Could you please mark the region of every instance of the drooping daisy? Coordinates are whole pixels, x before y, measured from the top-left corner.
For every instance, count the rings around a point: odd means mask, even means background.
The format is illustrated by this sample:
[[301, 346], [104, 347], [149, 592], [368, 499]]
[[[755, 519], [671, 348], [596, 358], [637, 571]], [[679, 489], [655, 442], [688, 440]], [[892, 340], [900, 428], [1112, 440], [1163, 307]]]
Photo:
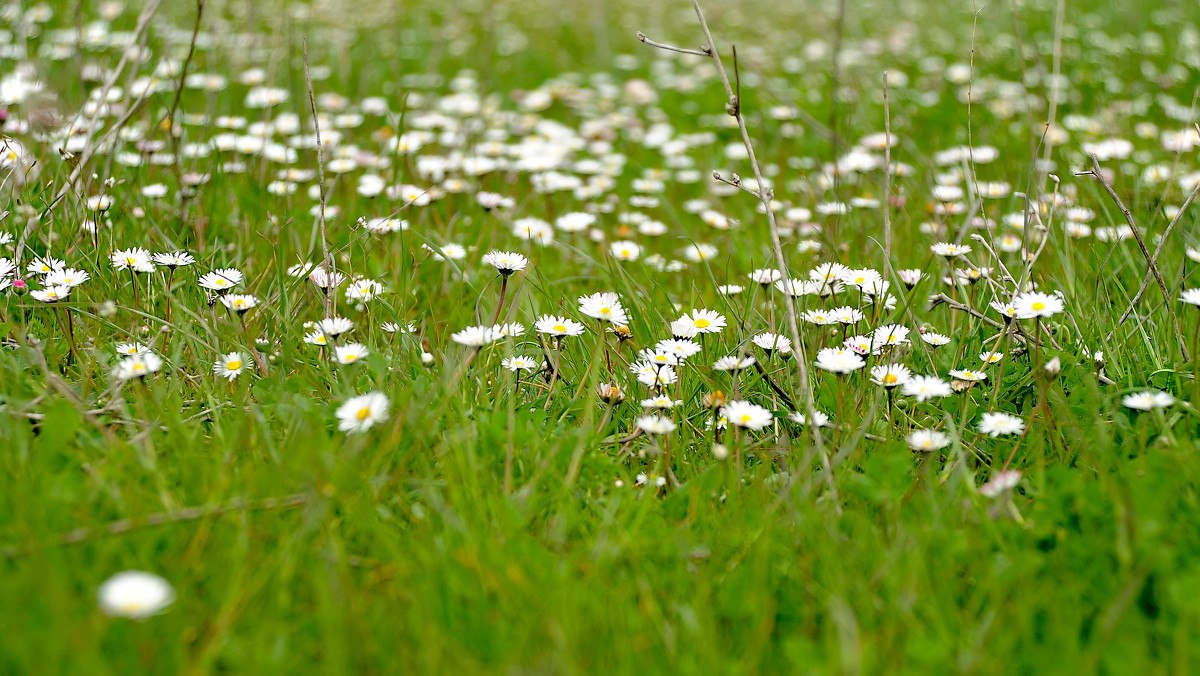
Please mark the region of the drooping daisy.
[[673, 384], [679, 379], [674, 367], [667, 365], [660, 365], [645, 361], [638, 361], [630, 366], [630, 371], [635, 374], [639, 382], [647, 387], [658, 388]]
[[141, 620], [161, 613], [174, 602], [176, 595], [171, 585], [161, 577], [144, 571], [128, 570], [114, 575], [101, 584], [97, 591], [98, 602], [102, 612], [110, 616]]
[[944, 433], [937, 430], [921, 429], [917, 429], [907, 436], [906, 441], [911, 450], [925, 452], [933, 452], [945, 447], [950, 444], [950, 437]]
[[923, 272], [919, 269], [903, 269], [896, 272], [901, 281], [908, 289], [912, 289], [919, 283], [923, 276]]
[[756, 269], [749, 274], [748, 278], [752, 281], [765, 287], [774, 284], [782, 279], [782, 273], [776, 269], [771, 268], [769, 269]]
[[246, 360], [246, 356], [240, 352], [235, 351], [224, 355], [214, 362], [212, 371], [219, 377], [224, 377], [231, 381], [241, 374], [245, 368]]
[[950, 385], [936, 376], [928, 376], [918, 375], [910, 378], [902, 387], [902, 394], [915, 397], [919, 403], [935, 398], [950, 396], [953, 391]]
[[338, 429], [349, 434], [364, 432], [377, 424], [386, 420], [388, 416], [390, 402], [387, 396], [377, 391], [373, 391], [363, 395], [359, 395], [351, 398], [338, 408], [335, 415], [339, 421]]
[[1127, 395], [1122, 398], [1122, 403], [1125, 407], [1138, 410], [1152, 410], [1158, 408], [1165, 408], [1174, 404], [1176, 400], [1173, 396], [1165, 392], [1153, 390], [1148, 390]]
[[510, 276], [516, 272], [524, 270], [528, 263], [528, 259], [522, 254], [496, 250], [483, 255], [482, 262], [495, 268], [504, 277]]
[[346, 365], [357, 363], [369, 354], [369, 350], [363, 345], [359, 343], [350, 343], [342, 345], [335, 346], [335, 359], [339, 364]]
[[136, 342], [131, 343], [119, 343], [115, 346], [115, 350], [118, 355], [129, 356], [145, 353], [150, 351], [146, 345]]
[[875, 366], [870, 371], [872, 382], [885, 388], [890, 389], [901, 386], [909, 380], [911, 376], [910, 370], [902, 364], [895, 363]]
[[979, 432], [994, 437], [1020, 433], [1024, 431], [1025, 423], [1022, 418], [1008, 413], [1000, 412], [985, 412], [978, 425]]
[[773, 414], [767, 409], [754, 403], [742, 400], [734, 400], [726, 403], [721, 410], [721, 415], [727, 419], [729, 424], [754, 431], [758, 431], [771, 424], [774, 419]]

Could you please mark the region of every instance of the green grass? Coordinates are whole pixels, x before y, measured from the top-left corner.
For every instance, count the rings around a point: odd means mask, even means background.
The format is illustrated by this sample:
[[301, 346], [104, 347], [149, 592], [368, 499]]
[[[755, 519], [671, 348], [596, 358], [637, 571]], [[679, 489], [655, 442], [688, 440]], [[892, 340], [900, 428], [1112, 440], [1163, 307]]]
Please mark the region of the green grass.
[[[439, 103], [463, 67], [475, 70], [480, 95], [504, 111], [518, 110], [513, 91], [555, 88], [560, 97], [536, 116], [573, 128], [621, 110], [611, 149], [626, 158], [612, 190], [594, 198], [538, 193], [528, 171], [463, 177], [468, 189], [417, 208], [354, 192], [362, 168], [329, 179], [328, 245], [340, 270], [382, 281], [388, 291], [359, 312], [338, 291], [336, 313], [357, 323], [349, 337], [372, 350], [363, 363], [343, 367], [303, 340], [327, 300], [289, 265], [323, 258], [307, 182], [288, 198], [267, 190], [281, 164], [245, 156], [245, 173], [224, 172], [217, 153], [167, 166], [128, 167], [100, 152], [56, 202], [80, 156], [64, 159], [41, 129], [11, 132], [38, 160], [36, 181], [4, 180], [1, 257], [13, 258], [27, 229], [21, 272], [34, 255], [55, 255], [92, 276], [57, 305], [5, 290], [0, 308], [0, 673], [1188, 673], [1200, 665], [1200, 495], [1200, 427], [1194, 362], [1185, 360], [1168, 309], [1178, 314], [1184, 344], [1194, 353], [1199, 309], [1179, 302], [1179, 290], [1200, 285], [1184, 248], [1198, 246], [1196, 206], [1183, 214], [1158, 263], [1170, 293], [1152, 284], [1128, 321], [1119, 320], [1147, 270], [1137, 243], [1068, 238], [1057, 208], [1030, 281], [1065, 298], [1041, 349], [1010, 354], [974, 389], [924, 403], [897, 395], [895, 409], [865, 371], [842, 377], [812, 368], [817, 348], [841, 343], [842, 330], [800, 325], [816, 408], [832, 416], [819, 453], [810, 430], [787, 421], [788, 405], [753, 368], [734, 379], [709, 367], [716, 358], [745, 350], [796, 403], [805, 401], [796, 360], [765, 356], [748, 338], [773, 326], [786, 335], [783, 299], [746, 281], [749, 271], [774, 265], [766, 222], [749, 194], [714, 196], [706, 182], [667, 182], [657, 207], [631, 207], [635, 179], [668, 163], [630, 130], [668, 122], [676, 133], [713, 135], [685, 152], [700, 173], [753, 175], [748, 162], [724, 154], [741, 139], [724, 121], [722, 89], [709, 68], [640, 45], [633, 31], [686, 47], [703, 40], [688, 3], [413, 3], [353, 10], [317, 2], [310, 18], [269, 3], [209, 2], [191, 72], [223, 73], [231, 85], [214, 95], [185, 89], [181, 112], [269, 118], [245, 107], [241, 70], [258, 65], [291, 97], [275, 110], [311, 123], [300, 42], [309, 36], [315, 95], [384, 96], [397, 115], [367, 117], [341, 140], [395, 161], [380, 173], [389, 183], [433, 186], [412, 157], [388, 157], [379, 131], [404, 132]], [[1081, 144], [1119, 136], [1134, 143], [1129, 159], [1104, 161], [1151, 250], [1187, 194], [1178, 180], [1199, 168], [1196, 153], [1165, 150], [1159, 132], [1185, 130], [1200, 81], [1200, 11], [1181, 3], [1066, 8], [1060, 40], [1065, 87], [1055, 120], [1086, 115], [1050, 153], [1056, 180], [1030, 167], [1048, 119], [1056, 2], [985, 5], [975, 19], [972, 8], [915, 3], [848, 3], [836, 127], [842, 151], [883, 128], [882, 71], [889, 71], [893, 158], [914, 168], [893, 182], [894, 255], [885, 261], [882, 210], [863, 206], [841, 217], [814, 215], [821, 233], [783, 237], [790, 273], [800, 279], [821, 262], [927, 272], [915, 291], [893, 282], [896, 310], [869, 314], [860, 331], [891, 321], [950, 335], [949, 346], [891, 351], [917, 375], [976, 367], [998, 331], [972, 315], [928, 303], [947, 267], [928, 247], [957, 237], [967, 214], [945, 217], [942, 235], [926, 234], [937, 175], [972, 168], [936, 166], [935, 154], [970, 141], [999, 149], [999, 159], [973, 167], [980, 182], [1003, 181], [1036, 201], [1057, 193], [1097, 213], [1091, 227], [1122, 226], [1124, 218], [1088, 170]], [[831, 151], [833, 8], [781, 1], [704, 7], [728, 69], [736, 42], [748, 126], [780, 199], [795, 207], [886, 196], [883, 171], [849, 175], [828, 189], [817, 178]], [[674, 434], [630, 439], [647, 393], [625, 366], [692, 307], [718, 310], [730, 324], [680, 371]], [[26, 40], [48, 91], [9, 108], [21, 120], [52, 106], [69, 121], [96, 84], [78, 79], [81, 64], [117, 65], [120, 50], [96, 47], [54, 62], [39, 50], [75, 25], [74, 6], [55, 2], [56, 16]], [[514, 218], [553, 218], [606, 200], [617, 204], [594, 227], [644, 247], [639, 261], [617, 262], [585, 234], [556, 233], [552, 246], [529, 245], [510, 234]], [[104, 616], [95, 601], [99, 584], [127, 568], [163, 575], [178, 594], [166, 613], [140, 621]], [[489, 321], [499, 302], [500, 278], [479, 260], [490, 249], [521, 251], [531, 260], [507, 285], [504, 316], [530, 330], [472, 354], [450, 334]], [[780, 415], [775, 429], [722, 434], [734, 457], [717, 459], [705, 395], [733, 392]], [[532, 323], [545, 312], [584, 321], [587, 333], [565, 341], [554, 380], [501, 368], [507, 355], [544, 355]], [[200, 273], [235, 266], [261, 302], [240, 321], [195, 285]], [[131, 277], [108, 263], [111, 250], [132, 246], [193, 252], [197, 265]], [[166, 2], [146, 41], [154, 55], [186, 56], [195, 7]], [[619, 293], [635, 338], [622, 345], [577, 311], [576, 297], [599, 291]], [[348, 397], [376, 390], [390, 397], [389, 418], [361, 435], [338, 432], [335, 412]], [[161, 373], [114, 383], [115, 343], [137, 340], [163, 356]], [[210, 372], [217, 357], [258, 339], [265, 364], [227, 383]], [[158, 141], [175, 92], [153, 94], [126, 123]], [[998, 320], [986, 304], [1015, 290], [997, 269], [991, 280], [954, 291], [956, 298]], [[1027, 422], [1025, 435], [992, 438], [976, 431], [987, 411], [1013, 412]], [[96, 242], [80, 232], [88, 195], [115, 197]], [[654, 105], [600, 100], [633, 77], [655, 84]], [[1173, 394], [1175, 405], [1147, 413], [1122, 406], [1122, 396], [1151, 388]], [[918, 427], [946, 432], [952, 444], [930, 455], [911, 452], [904, 436]], [[684, 208], [702, 196], [742, 226], [718, 231]], [[979, 492], [1012, 457], [1022, 476], [1016, 489], [993, 499]], [[992, 256], [968, 235], [971, 264], [1021, 272], [1020, 253]], [[975, 46], [970, 115], [945, 67], [970, 62]], [[408, 231], [373, 236], [355, 221], [394, 214], [409, 221]], [[667, 234], [651, 238], [619, 221], [631, 210], [666, 224]], [[666, 472], [665, 444], [678, 486], [635, 487], [637, 474]], [[485, 212], [474, 199], [480, 189], [514, 198], [509, 213]], [[989, 219], [1022, 210], [1022, 197], [983, 200]], [[522, 118], [462, 115], [522, 137]], [[443, 263], [422, 246], [466, 245], [465, 259]], [[682, 250], [697, 241], [718, 247], [707, 262], [686, 261]], [[616, 381], [627, 399], [609, 410], [596, 386]], [[187, 123], [182, 145], [226, 131]], [[798, 105], [804, 115], [786, 124], [769, 114], [774, 105]], [[181, 178], [209, 173], [194, 197], [180, 198]], [[1154, 184], [1141, 176], [1147, 165], [1172, 167], [1172, 179]], [[849, 292], [835, 303], [804, 296], [800, 311], [855, 302]], [[655, 270], [650, 255], [687, 262], [682, 271]], [[137, 5], [113, 21], [114, 30], [134, 30]], [[414, 322], [415, 334], [385, 333], [383, 322]], [[316, 169], [316, 152], [301, 148], [295, 167]], [[166, 184], [165, 199], [143, 197], [143, 185]], [[1039, 374], [1053, 356], [1063, 365], [1055, 380]], [[237, 25], [245, 44], [216, 40]], [[734, 297], [716, 291], [728, 282], [749, 287]], [[414, 76], [437, 76], [436, 87], [411, 86]], [[820, 241], [821, 251], [800, 252], [799, 239]], [[421, 156], [454, 150], [431, 141]], [[84, 2], [81, 26], [100, 11]]]

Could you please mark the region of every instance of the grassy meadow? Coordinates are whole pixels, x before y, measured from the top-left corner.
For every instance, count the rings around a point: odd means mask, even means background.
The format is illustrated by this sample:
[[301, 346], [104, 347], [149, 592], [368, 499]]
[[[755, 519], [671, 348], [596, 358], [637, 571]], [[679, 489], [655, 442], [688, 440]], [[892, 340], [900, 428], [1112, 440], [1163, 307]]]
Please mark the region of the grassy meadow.
[[720, 69], [691, 1], [292, 1], [4, 2], [0, 14], [0, 612], [0, 674], [358, 674], [1191, 673], [1200, 667], [1200, 160], [1200, 9], [1189, 2], [1003, 2], [700, 0]]

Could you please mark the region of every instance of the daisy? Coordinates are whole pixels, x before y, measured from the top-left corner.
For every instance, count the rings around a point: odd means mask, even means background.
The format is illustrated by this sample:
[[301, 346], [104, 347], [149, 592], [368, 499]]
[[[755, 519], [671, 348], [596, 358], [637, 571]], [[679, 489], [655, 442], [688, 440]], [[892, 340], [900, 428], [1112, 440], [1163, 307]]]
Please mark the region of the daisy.
[[325, 318], [316, 323], [316, 327], [320, 333], [328, 337], [336, 337], [345, 333], [353, 329], [354, 324], [351, 320], [340, 317]]
[[930, 249], [933, 254], [944, 257], [948, 259], [964, 255], [970, 253], [973, 249], [968, 245], [963, 245], [941, 242], [932, 245]]
[[62, 268], [51, 272], [44, 277], [43, 283], [48, 286], [57, 286], [76, 287], [89, 280], [90, 276], [86, 272], [72, 268]]
[[597, 388], [597, 395], [599, 399], [607, 404], [615, 406], [621, 404], [625, 398], [625, 394], [616, 383], [600, 383]]
[[71, 287], [64, 285], [56, 285], [32, 291], [30, 294], [35, 300], [42, 302], [51, 303], [59, 301], [68, 297], [71, 291]]
[[782, 279], [782, 273], [776, 269], [756, 269], [747, 276], [752, 281], [765, 287], [774, 284]]
[[832, 310], [830, 314], [835, 322], [844, 325], [854, 325], [865, 318], [864, 313], [856, 308], [848, 306], [841, 306]]
[[1036, 292], [1019, 294], [1014, 303], [1019, 318], [1048, 318], [1063, 311], [1064, 307], [1062, 300], [1054, 295]]
[[910, 378], [902, 387], [902, 394], [915, 397], [919, 403], [934, 398], [950, 396], [953, 392], [950, 385], [936, 376], [924, 376], [918, 375]]
[[335, 271], [331, 272], [323, 267], [317, 267], [312, 270], [309, 275], [309, 279], [319, 288], [324, 289], [335, 288], [341, 284], [346, 280], [346, 275], [340, 272]]
[[338, 430], [352, 434], [365, 431], [388, 418], [389, 401], [386, 395], [374, 391], [363, 395], [359, 395], [351, 398], [338, 408], [335, 415], [339, 421]]
[[906, 439], [908, 445], [913, 451], [930, 452], [936, 451], [949, 445], [950, 441], [950, 437], [944, 433], [936, 430], [918, 429], [909, 434]]
[[218, 269], [201, 276], [198, 281], [198, 285], [202, 288], [219, 292], [227, 290], [241, 283], [243, 279], [243, 274], [238, 270], [231, 268], [225, 269]]
[[248, 294], [232, 294], [221, 296], [220, 300], [227, 308], [238, 313], [240, 315], [244, 314], [257, 305], [259, 301], [255, 296]]
[[582, 324], [566, 318], [547, 314], [540, 317], [535, 324], [535, 330], [540, 333], [551, 335], [552, 337], [559, 338], [571, 336], [578, 336], [584, 333], [585, 328]]
[[115, 350], [118, 355], [129, 356], [146, 353], [150, 351], [146, 345], [135, 342], [133, 343], [119, 343], [115, 346]]
[[693, 338], [700, 333], [689, 316], [686, 315], [679, 319], [671, 322], [670, 327], [671, 333], [674, 338], [684, 340]]
[[723, 372], [730, 371], [735, 372], [743, 370], [752, 366], [756, 363], [756, 359], [752, 356], [739, 357], [735, 356], [726, 356], [717, 360], [712, 367], [715, 371]]
[[660, 365], [645, 361], [638, 361], [630, 366], [631, 372], [635, 374], [639, 382], [645, 386], [655, 388], [673, 384], [679, 379], [673, 366], [665, 365]]
[[771, 332], [765, 332], [755, 336], [751, 339], [753, 343], [763, 350], [769, 355], [774, 352], [778, 352], [782, 355], [790, 354], [792, 350], [792, 345], [790, 339]]
[[189, 266], [195, 263], [194, 257], [189, 253], [185, 251], [178, 251], [174, 252], [153, 254], [152, 258], [153, 262], [160, 266], [166, 267], [172, 270], [179, 267]]
[[1185, 290], [1181, 293], [1180, 298], [1182, 302], [1196, 306], [1200, 306], [1200, 288], [1191, 289]]
[[368, 355], [369, 351], [364, 345], [357, 343], [350, 343], [343, 345], [339, 345], [335, 347], [335, 357], [337, 362], [343, 365], [347, 365], [356, 363]]
[[678, 364], [678, 358], [673, 354], [663, 351], [648, 348], [639, 351], [639, 357], [645, 361], [655, 365], [668, 366], [674, 366]]
[[480, 326], [470, 326], [458, 332], [451, 334], [451, 340], [459, 344], [470, 347], [481, 347], [493, 343], [500, 337], [492, 327]]
[[146, 352], [126, 357], [119, 362], [113, 372], [115, 379], [122, 381], [138, 378], [142, 378], [161, 369], [163, 363], [161, 358], [152, 352]]
[[801, 318], [805, 321], [814, 325], [823, 326], [831, 325], [837, 323], [836, 317], [831, 313], [824, 310], [812, 310], [804, 312]]
[[245, 368], [246, 358], [242, 353], [236, 351], [226, 354], [214, 362], [212, 370], [217, 376], [226, 378], [231, 381], [241, 374]]
[[903, 269], [896, 272], [901, 281], [908, 289], [912, 289], [919, 283], [923, 276], [921, 269]]
[[932, 346], [937, 347], [944, 346], [950, 342], [950, 338], [942, 334], [932, 332], [920, 333], [922, 341]]
[[525, 332], [526, 328], [523, 324], [515, 322], [493, 325], [491, 328], [496, 340], [503, 338], [522, 336]]
[[528, 265], [528, 260], [525, 256], [518, 253], [502, 251], [491, 251], [483, 256], [482, 261], [485, 264], [496, 268], [499, 273], [504, 277], [510, 276], [516, 272], [523, 270]]
[[877, 345], [891, 346], [896, 345], [905, 344], [909, 342], [907, 337], [910, 332], [908, 328], [897, 324], [880, 326], [872, 333], [872, 337]]
[[636, 475], [635, 479], [637, 487], [640, 487], [651, 484], [658, 488], [662, 488], [666, 485], [667, 481], [666, 477], [658, 475], [655, 473], [648, 474], [643, 472]]
[[[817, 427], [828, 427], [830, 424], [830, 419], [828, 415], [818, 410], [814, 412], [813, 418], [816, 422]], [[789, 414], [788, 419], [795, 423], [803, 426], [808, 424], [807, 416], [797, 411]]]
[[135, 272], [140, 272], [144, 273], [153, 271], [155, 267], [148, 251], [142, 248], [132, 248], [130, 249], [114, 251], [110, 257], [111, 262], [114, 268], [118, 270], [132, 269]]
[[345, 291], [345, 297], [348, 302], [355, 303], [360, 305], [374, 299], [385, 290], [383, 284], [375, 280], [362, 278], [363, 279], [357, 279], [349, 284]]
[[1021, 479], [1021, 472], [1016, 470], [1006, 470], [998, 473], [978, 489], [980, 494], [989, 498], [995, 498], [1016, 487]]
[[[669, 434], [675, 430], [677, 426], [670, 418], [654, 414], [640, 417], [636, 421], [636, 426], [644, 432], [653, 435]], [[639, 475], [639, 483], [644, 483], [643, 475]]]
[[982, 352], [979, 357], [982, 362], [986, 365], [994, 364], [1000, 362], [1004, 357], [1004, 352]]
[[690, 340], [664, 339], [655, 344], [655, 349], [673, 355], [681, 362], [693, 356], [701, 351], [701, 346], [697, 343]]
[[513, 372], [522, 370], [527, 372], [531, 372], [540, 366], [534, 359], [521, 355], [514, 355], [513, 357], [505, 358], [502, 362], [503, 367]]
[[661, 395], [647, 399], [641, 401], [641, 406], [645, 408], [662, 409], [670, 409], [683, 402], [674, 399], [665, 395]]
[[902, 385], [910, 379], [911, 375], [910, 370], [902, 364], [894, 363], [892, 364], [880, 365], [873, 367], [870, 372], [872, 382], [887, 389], [891, 389]]
[[748, 401], [734, 400], [727, 403], [721, 410], [721, 415], [725, 417], [731, 425], [756, 431], [760, 430], [769, 425], [773, 422], [774, 416], [768, 409]]
[[963, 370], [951, 370], [950, 375], [958, 380], [970, 382], [982, 381], [987, 378], [987, 374], [981, 371]]
[[705, 334], [719, 333], [726, 325], [726, 318], [715, 311], [704, 309], [693, 309], [691, 315], [684, 315], [681, 320], [688, 318], [698, 333]]
[[161, 613], [174, 602], [176, 595], [171, 585], [163, 578], [147, 572], [129, 570], [115, 574], [99, 586], [97, 593], [100, 609], [105, 615], [141, 620]]
[[839, 374], [847, 374], [862, 368], [866, 362], [855, 352], [847, 348], [824, 348], [818, 352], [815, 363], [817, 368]]
[[609, 250], [611, 256], [619, 260], [626, 261], [636, 261], [640, 256], [641, 252], [641, 248], [637, 243], [630, 241], [623, 240], [613, 242], [610, 246]]
[[1165, 392], [1150, 390], [1127, 395], [1122, 398], [1122, 403], [1125, 407], [1138, 410], [1150, 410], [1168, 407], [1174, 404], [1176, 400], [1173, 396]]
[[628, 324], [628, 318], [617, 295], [610, 292], [598, 292], [588, 296], [578, 297], [579, 311], [586, 316], [620, 325]]
[[1023, 433], [1025, 426], [1024, 420], [1017, 416], [1001, 412], [988, 412], [983, 414], [978, 426], [979, 432], [994, 437]]
[[33, 260], [27, 267], [27, 271], [32, 274], [43, 275], [48, 274], [53, 271], [65, 267], [65, 263], [61, 260], [50, 257], [40, 257]]

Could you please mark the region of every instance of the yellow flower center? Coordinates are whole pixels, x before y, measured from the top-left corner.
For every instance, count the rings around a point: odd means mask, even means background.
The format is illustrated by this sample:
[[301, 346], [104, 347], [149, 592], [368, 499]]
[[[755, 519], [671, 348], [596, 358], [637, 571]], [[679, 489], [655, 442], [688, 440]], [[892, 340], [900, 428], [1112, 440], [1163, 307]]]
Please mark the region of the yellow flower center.
[[567, 333], [567, 327], [562, 324], [557, 324], [552, 327], [553, 331], [559, 333]]
[[346, 362], [354, 362], [358, 359], [358, 355], [351, 353], [350, 354], [346, 354], [344, 358]]
[[1038, 311], [1045, 309], [1045, 304], [1039, 301], [1040, 302], [1034, 302], [1031, 306], [1033, 310]]
[[357, 421], [362, 421], [366, 419], [370, 415], [371, 411], [369, 407], [365, 407], [360, 408], [356, 414]]
[[740, 420], [742, 424], [746, 424], [751, 421], [752, 417], [751, 415], [746, 414], [741, 416]]
[[894, 374], [888, 373], [883, 377], [883, 382], [887, 384], [892, 384], [896, 382], [898, 378]]
[[231, 360], [226, 363], [226, 369], [230, 371], [236, 371], [242, 367], [242, 362], [238, 360]]
[[694, 321], [695, 327], [700, 329], [710, 327], [711, 323], [709, 320], [701, 318]]

